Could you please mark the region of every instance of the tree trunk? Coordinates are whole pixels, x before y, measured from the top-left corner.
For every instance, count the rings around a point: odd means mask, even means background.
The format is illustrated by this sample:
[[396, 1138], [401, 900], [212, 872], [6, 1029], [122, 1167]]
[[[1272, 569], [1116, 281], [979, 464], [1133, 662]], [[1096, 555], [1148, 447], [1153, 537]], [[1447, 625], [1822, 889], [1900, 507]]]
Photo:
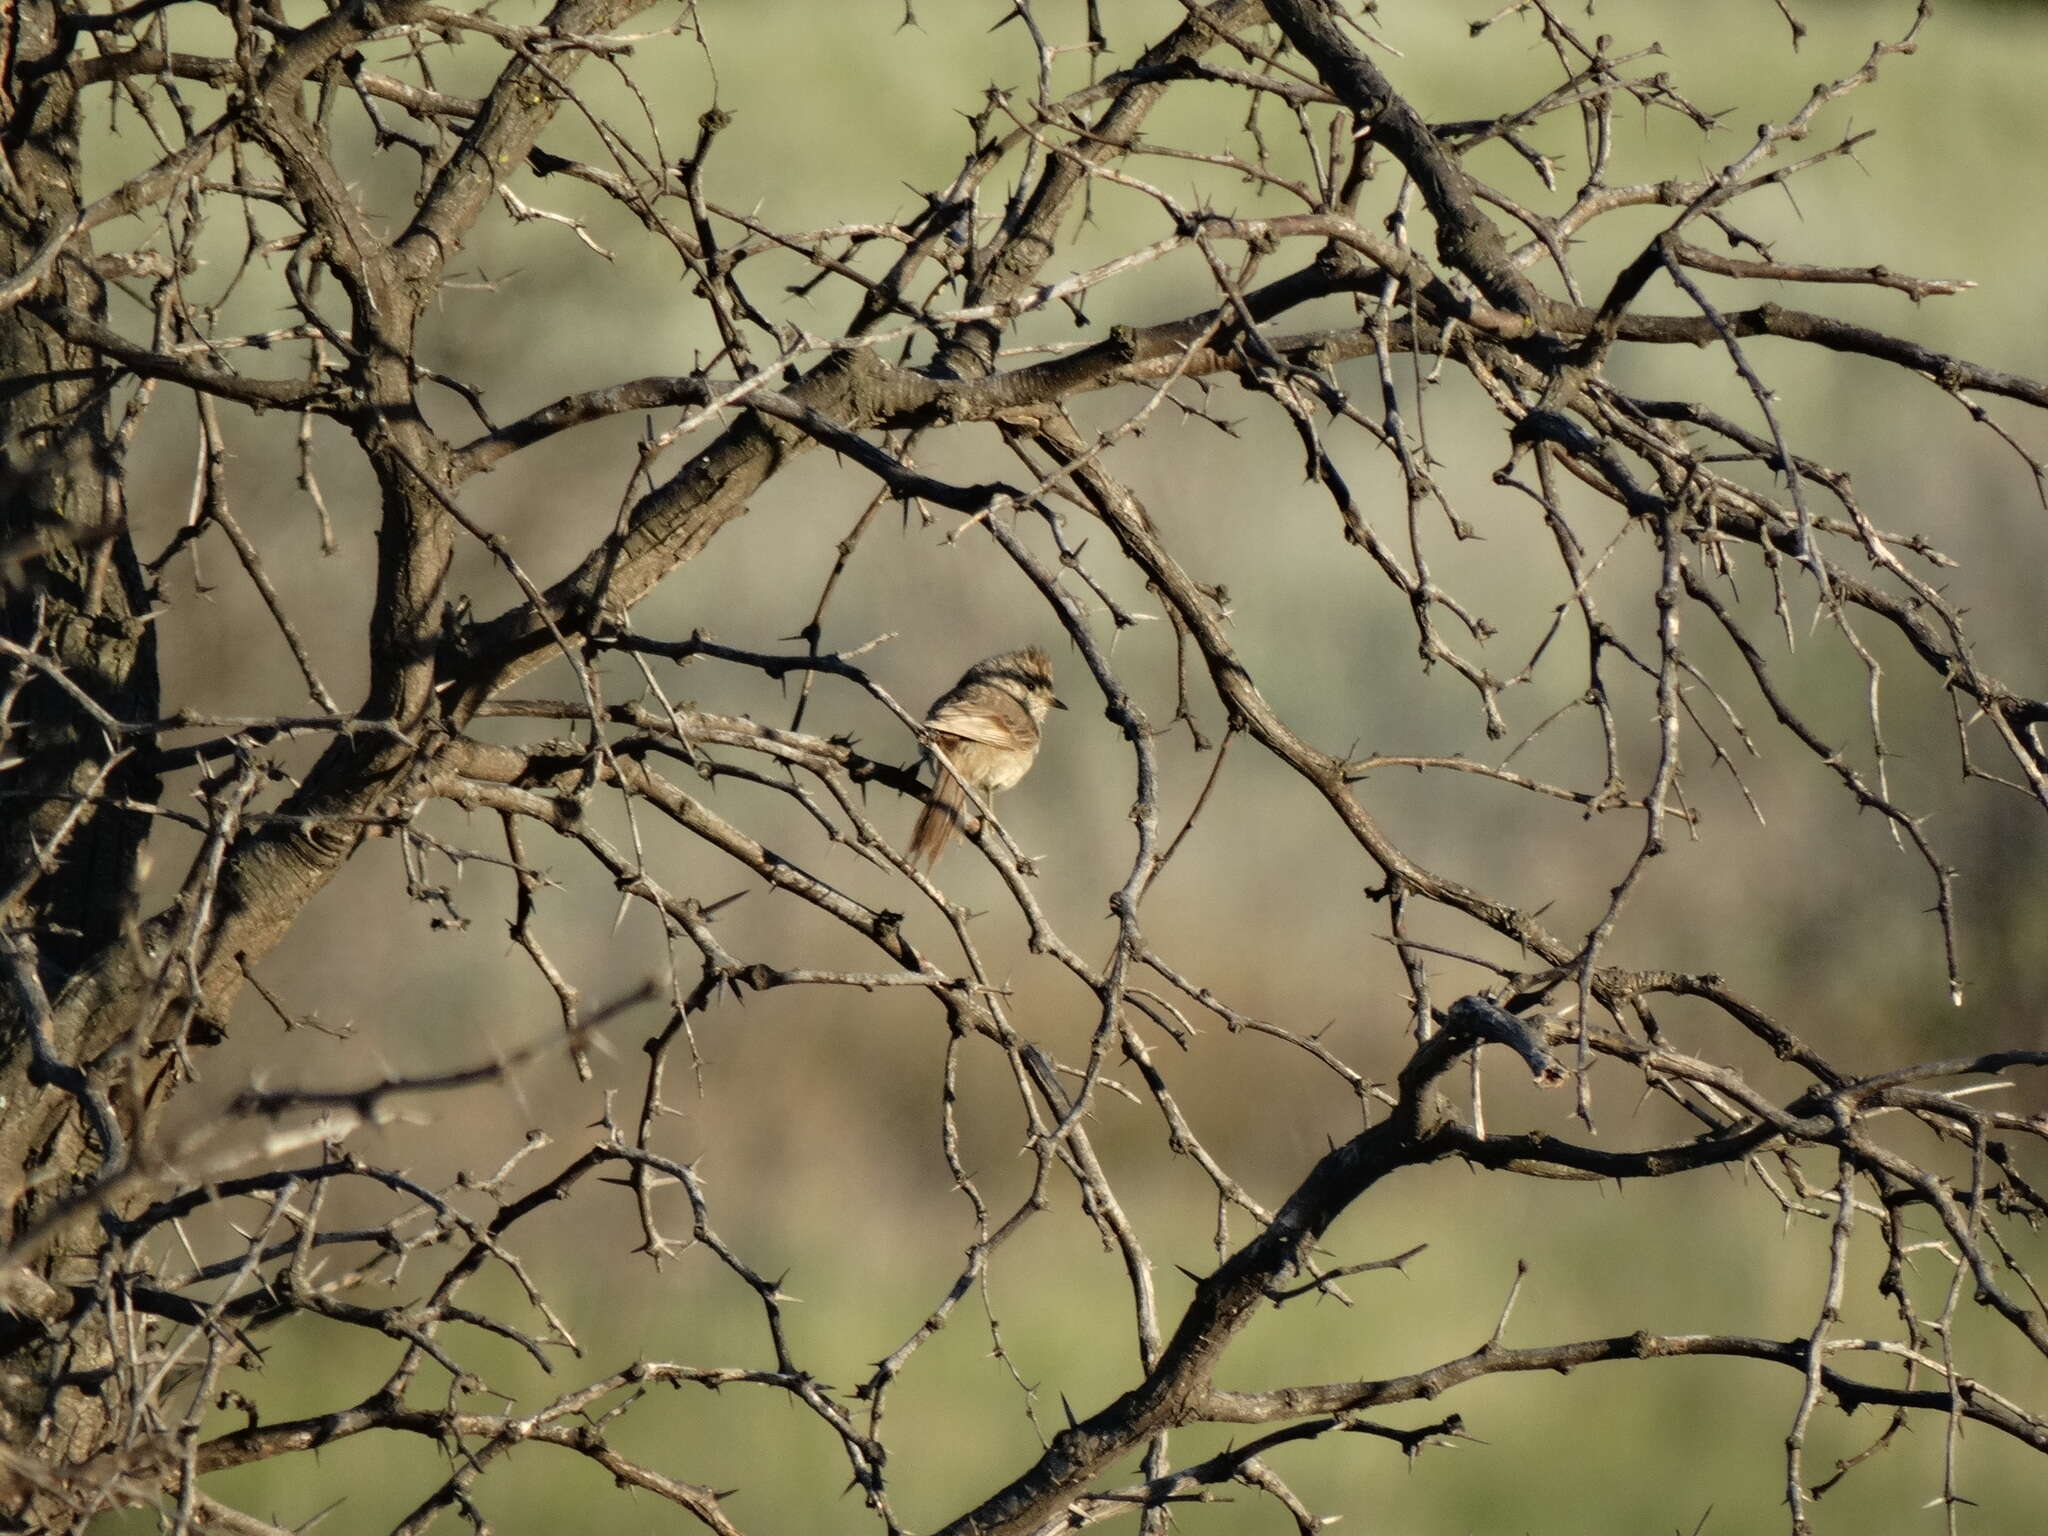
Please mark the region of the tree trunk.
[[[79, 1066], [76, 1044], [49, 1026], [45, 1001], [132, 921], [147, 816], [103, 801], [151, 802], [157, 789], [147, 737], [113, 737], [77, 697], [124, 724], [155, 719], [159, 687], [146, 581], [125, 524], [112, 393], [116, 376], [85, 350], [63, 342], [34, 317], [42, 296], [100, 315], [106, 294], [82, 239], [48, 267], [27, 299], [0, 314], [0, 634], [15, 647], [0, 665], [0, 1189], [0, 1227], [10, 1241], [103, 1168], [109, 1149], [85, 1129], [75, 1096], [41, 1092]], [[52, 0], [21, 0], [0, 16], [0, 112], [9, 177], [0, 181], [0, 274], [22, 274], [78, 212], [77, 92], [62, 67], [73, 43]], [[96, 1230], [75, 1253], [61, 1241], [0, 1300], [0, 1439], [46, 1464], [73, 1462], [97, 1450], [106, 1415], [94, 1393], [53, 1384], [105, 1364], [107, 1339], [71, 1332], [58, 1350], [43, 1327], [71, 1309], [71, 1283], [92, 1284]], [[0, 1518], [38, 1520], [25, 1484], [0, 1501]]]

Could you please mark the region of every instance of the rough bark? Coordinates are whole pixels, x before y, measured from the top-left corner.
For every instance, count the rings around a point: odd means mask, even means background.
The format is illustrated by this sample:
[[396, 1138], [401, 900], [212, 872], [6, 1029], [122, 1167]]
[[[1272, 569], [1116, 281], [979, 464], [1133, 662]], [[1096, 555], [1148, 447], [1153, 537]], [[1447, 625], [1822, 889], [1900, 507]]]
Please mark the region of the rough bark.
[[[125, 526], [110, 370], [89, 351], [36, 324], [0, 321], [0, 542], [13, 558], [0, 576], [0, 637], [47, 660], [78, 692], [69, 691], [14, 653], [2, 677], [14, 755], [0, 812], [0, 892], [11, 898], [0, 954], [0, 1181], [0, 1223], [9, 1236], [66, 1195], [95, 1150], [75, 1117], [32, 1113], [51, 1078], [51, 1061], [72, 1062], [74, 1043], [48, 1031], [46, 1002], [88, 958], [118, 945], [136, 910], [138, 865], [149, 818], [107, 802], [149, 801], [157, 790], [146, 760], [102, 727], [85, 701], [117, 721], [151, 720], [158, 710], [156, 658], [143, 573]], [[47, 67], [69, 46], [57, 3], [24, 0], [4, 17], [5, 151], [15, 182], [0, 203], [0, 269], [17, 273], [79, 212], [78, 102], [67, 74]], [[42, 1331], [70, 1281], [91, 1279], [94, 1242], [88, 1233], [78, 1245], [53, 1244], [0, 1332], [8, 1367], [0, 1393], [0, 1439], [60, 1460], [86, 1453], [98, 1442], [104, 1416], [96, 1397], [73, 1391], [52, 1402], [46, 1387], [53, 1374], [101, 1364], [107, 1342], [104, 1330], [73, 1330], [61, 1350]], [[104, 293], [82, 250], [55, 265], [44, 286], [68, 309], [97, 317], [104, 309]]]

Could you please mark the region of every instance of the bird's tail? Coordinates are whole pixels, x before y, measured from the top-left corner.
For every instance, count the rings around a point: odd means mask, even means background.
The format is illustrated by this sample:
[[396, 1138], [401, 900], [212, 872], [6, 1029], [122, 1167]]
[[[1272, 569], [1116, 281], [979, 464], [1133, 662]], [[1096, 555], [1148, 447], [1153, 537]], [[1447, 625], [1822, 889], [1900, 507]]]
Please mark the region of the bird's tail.
[[960, 780], [943, 765], [935, 765], [937, 780], [913, 830], [908, 856], [913, 864], [922, 863], [927, 870], [934, 866], [963, 821], [966, 793]]

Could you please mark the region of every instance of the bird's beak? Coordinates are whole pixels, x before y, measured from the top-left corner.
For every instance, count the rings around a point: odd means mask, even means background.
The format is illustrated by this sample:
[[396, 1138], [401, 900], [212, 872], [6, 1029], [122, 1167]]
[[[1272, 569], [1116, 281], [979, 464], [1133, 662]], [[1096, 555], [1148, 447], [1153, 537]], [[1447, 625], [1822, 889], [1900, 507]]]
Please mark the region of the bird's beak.
[[1061, 710], [1067, 710], [1068, 706], [1055, 695], [1051, 701], [1052, 707]]

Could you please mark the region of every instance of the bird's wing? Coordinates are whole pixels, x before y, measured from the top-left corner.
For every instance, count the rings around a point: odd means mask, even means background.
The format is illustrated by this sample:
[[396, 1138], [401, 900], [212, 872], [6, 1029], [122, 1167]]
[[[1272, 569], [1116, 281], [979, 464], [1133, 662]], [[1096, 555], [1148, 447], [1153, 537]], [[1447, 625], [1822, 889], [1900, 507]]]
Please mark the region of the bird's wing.
[[[1013, 704], [999, 713], [986, 704], [942, 701], [925, 722], [927, 729], [935, 734], [956, 737], [1001, 748], [1024, 748], [1037, 746], [1037, 731], [1022, 708]], [[944, 751], [945, 742], [938, 743]]]

